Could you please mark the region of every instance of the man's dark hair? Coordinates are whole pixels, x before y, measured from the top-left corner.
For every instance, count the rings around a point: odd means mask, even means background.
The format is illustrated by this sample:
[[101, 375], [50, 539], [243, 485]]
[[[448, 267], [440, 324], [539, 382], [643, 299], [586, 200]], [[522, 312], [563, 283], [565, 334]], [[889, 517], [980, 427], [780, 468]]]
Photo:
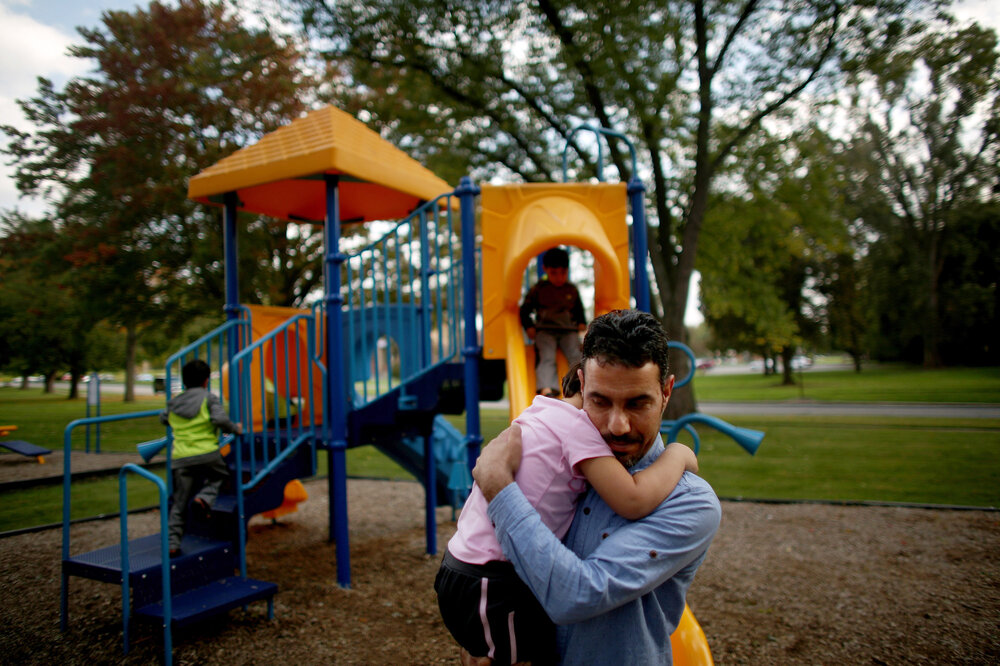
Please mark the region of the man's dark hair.
[[211, 372], [210, 367], [204, 360], [199, 359], [195, 359], [186, 363], [182, 369], [182, 377], [183, 383], [186, 389], [203, 387], [210, 376]]
[[558, 247], [549, 249], [543, 256], [542, 261], [543, 267], [558, 268], [568, 268], [569, 264], [569, 255], [567, 251]]
[[590, 324], [583, 342], [581, 363], [585, 369], [587, 359], [593, 359], [603, 365], [607, 363], [635, 368], [639, 368], [651, 361], [657, 365], [660, 371], [660, 384], [664, 385], [669, 375], [669, 354], [668, 337], [659, 321], [649, 313], [639, 310], [629, 309], [612, 311], [594, 319]]

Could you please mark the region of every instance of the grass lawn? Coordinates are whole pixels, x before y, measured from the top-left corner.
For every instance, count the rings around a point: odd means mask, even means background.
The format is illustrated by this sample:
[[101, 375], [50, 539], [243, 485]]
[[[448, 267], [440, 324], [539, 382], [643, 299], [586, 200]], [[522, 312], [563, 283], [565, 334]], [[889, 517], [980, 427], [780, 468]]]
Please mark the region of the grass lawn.
[[[9, 439], [20, 439], [54, 450], [63, 450], [65, 428], [70, 422], [87, 417], [87, 408], [85, 397], [69, 400], [65, 391], [45, 395], [41, 389], [20, 390], [13, 388], [0, 388], [0, 425], [17, 425], [19, 429], [10, 435]], [[134, 452], [136, 444], [163, 436], [164, 430], [156, 417], [151, 417], [100, 424], [100, 452]], [[124, 403], [118, 394], [101, 399], [101, 416], [162, 409], [164, 405], [164, 397], [140, 396], [135, 403]], [[72, 446], [74, 450], [85, 450], [87, 443], [87, 426], [78, 426], [72, 432]], [[96, 451], [98, 444], [98, 432], [96, 424], [90, 427], [90, 451]], [[97, 416], [96, 407], [92, 407], [90, 416]]]
[[[735, 425], [766, 431], [765, 440], [753, 458], [727, 438], [708, 427], [699, 427], [701, 473], [721, 496], [770, 499], [869, 500], [1000, 507], [1000, 420], [918, 419], [863, 417], [729, 417]], [[927, 371], [890, 367], [860, 373], [833, 371], [804, 374], [806, 399], [833, 400], [961, 402], [1000, 402], [1000, 368]], [[12, 437], [61, 450], [66, 424], [87, 414], [84, 399], [69, 401], [64, 394], [45, 395], [38, 389], [0, 388], [0, 423], [20, 426]], [[799, 387], [778, 387], [776, 378], [751, 375], [697, 377], [697, 397], [703, 401], [799, 400]], [[61, 521], [62, 488], [54, 486], [6, 492], [0, 505], [0, 531]], [[134, 451], [136, 443], [162, 436], [163, 430], [155, 417], [104, 424], [101, 431], [101, 451]], [[117, 512], [117, 478], [73, 484], [73, 518]], [[372, 446], [348, 450], [348, 475], [359, 477], [413, 479], [407, 472]], [[158, 409], [164, 404], [162, 396], [141, 398], [130, 405], [113, 396], [102, 403], [102, 415]], [[483, 436], [486, 443], [507, 425], [507, 410], [485, 409], [480, 412]], [[154, 487], [147, 481], [130, 477], [130, 508], [156, 504]], [[74, 431], [73, 449], [84, 450], [86, 440], [84, 427]], [[459, 430], [464, 431], [464, 417], [448, 417]], [[321, 453], [318, 474], [326, 473], [326, 455]], [[91, 431], [91, 451], [96, 447], [96, 431]]]
[[1000, 367], [984, 368], [953, 368], [937, 370], [926, 370], [910, 366], [892, 365], [866, 367], [860, 374], [847, 370], [807, 371], [792, 373], [797, 385], [781, 386], [781, 376], [754, 374], [714, 375], [710, 372], [697, 374], [694, 381], [696, 397], [701, 401], [741, 402], [798, 400], [870, 402], [1000, 403]]
[[733, 416], [729, 420], [732, 424], [764, 431], [767, 435], [753, 458], [730, 439], [709, 428], [700, 428], [701, 450], [699, 455], [700, 473], [722, 497], [839, 500], [864, 500], [1000, 507], [1000, 420], [969, 421], [941, 419], [829, 418], [770, 417], [766, 419]]

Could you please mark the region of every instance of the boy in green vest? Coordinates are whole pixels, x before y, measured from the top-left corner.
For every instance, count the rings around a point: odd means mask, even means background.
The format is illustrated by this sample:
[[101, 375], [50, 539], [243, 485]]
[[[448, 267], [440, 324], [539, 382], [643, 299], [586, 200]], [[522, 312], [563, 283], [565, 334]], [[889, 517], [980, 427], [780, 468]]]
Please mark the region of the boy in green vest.
[[173, 485], [172, 502], [168, 522], [170, 557], [180, 555], [188, 504], [192, 503], [192, 510], [202, 519], [207, 519], [223, 484], [228, 477], [228, 469], [219, 450], [217, 429], [238, 435], [243, 433], [241, 425], [230, 420], [218, 397], [207, 390], [211, 370], [204, 360], [194, 359], [182, 367], [182, 379], [186, 390], [168, 401], [166, 409], [159, 415], [161, 423], [173, 429], [173, 453], [172, 457]]

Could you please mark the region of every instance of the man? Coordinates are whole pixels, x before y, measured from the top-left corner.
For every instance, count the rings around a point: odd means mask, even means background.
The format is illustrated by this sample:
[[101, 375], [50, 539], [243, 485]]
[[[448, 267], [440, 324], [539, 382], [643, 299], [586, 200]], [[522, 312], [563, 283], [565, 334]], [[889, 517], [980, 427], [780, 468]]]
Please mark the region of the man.
[[[563, 664], [671, 664], [670, 638], [683, 612], [686, 592], [720, 523], [721, 507], [709, 484], [687, 472], [672, 494], [650, 515], [634, 522], [616, 515], [591, 488], [581, 499], [564, 545], [545, 527], [512, 478], [520, 459], [519, 432], [515, 425], [486, 446], [472, 474], [489, 503], [488, 511], [504, 553], [557, 625], [557, 643]], [[620, 309], [593, 320], [584, 341], [580, 374], [584, 409], [618, 459], [633, 473], [645, 468], [664, 451], [658, 428], [673, 387], [674, 377], [668, 373], [668, 338], [657, 320], [646, 312]]]

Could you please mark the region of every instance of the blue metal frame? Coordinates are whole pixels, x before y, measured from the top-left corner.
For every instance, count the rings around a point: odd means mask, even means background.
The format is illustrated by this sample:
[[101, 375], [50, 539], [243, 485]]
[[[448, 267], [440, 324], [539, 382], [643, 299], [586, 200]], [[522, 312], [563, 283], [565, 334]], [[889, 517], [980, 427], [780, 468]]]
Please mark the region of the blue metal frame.
[[636, 308], [651, 313], [650, 291], [647, 265], [648, 245], [644, 203], [645, 186], [637, 175], [637, 154], [633, 143], [622, 133], [606, 128], [584, 124], [573, 129], [567, 138], [562, 157], [562, 170], [563, 182], [567, 182], [568, 170], [567, 154], [572, 137], [579, 131], [584, 130], [592, 132], [597, 136], [598, 157], [596, 163], [598, 181], [604, 181], [603, 169], [604, 165], [602, 135], [617, 138], [625, 142], [629, 150], [631, 159], [631, 173], [626, 187], [632, 219], [632, 249], [633, 269], [632, 292]]
[[666, 434], [666, 443], [675, 442], [680, 429], [685, 429], [693, 435], [694, 441], [693, 449], [696, 455], [700, 452], [700, 440], [696, 432], [690, 427], [690, 423], [701, 423], [709, 426], [731, 437], [751, 455], [754, 455], [764, 436], [764, 432], [751, 429], [738, 427], [715, 417], [698, 412], [694, 412], [685, 415], [674, 421], [664, 422], [661, 426], [661, 432]]
[[166, 484], [154, 474], [134, 464], [128, 463], [119, 470], [119, 502], [122, 579], [123, 654], [127, 654], [129, 649], [129, 625], [131, 616], [130, 601], [130, 574], [127, 499], [127, 472], [133, 472], [153, 482], [157, 487], [159, 496], [162, 587], [163, 602], [164, 662], [166, 666], [172, 664], [172, 604], [169, 551], [167, 528], [167, 519], [168, 513]]
[[481, 348], [476, 325], [477, 281], [475, 242], [475, 197], [481, 192], [469, 177], [463, 177], [455, 193], [460, 202], [462, 238], [463, 284], [463, 307], [465, 331], [463, 352], [464, 360], [464, 384], [466, 408], [466, 433], [469, 469], [473, 468], [478, 457], [482, 441], [479, 405], [479, 359]]
[[337, 578], [340, 587], [350, 588], [350, 558], [348, 538], [348, 514], [346, 484], [347, 412], [346, 380], [343, 362], [334, 363], [332, 359], [341, 357], [343, 346], [341, 279], [341, 266], [347, 257], [339, 250], [340, 228], [339, 177], [327, 173], [324, 177], [326, 188], [326, 223], [324, 227], [325, 261], [325, 326], [328, 367], [326, 386], [328, 403], [324, 406], [324, 416], [327, 426], [326, 439], [328, 451], [328, 474], [330, 517], [330, 538], [336, 542]]
[[692, 381], [696, 370], [696, 364], [695, 357], [692, 350], [686, 345], [680, 342], [672, 340], [668, 342], [668, 346], [674, 349], [678, 349], [687, 355], [690, 361], [688, 374], [682, 379], [675, 382], [674, 387], [675, 389], [684, 386]]

